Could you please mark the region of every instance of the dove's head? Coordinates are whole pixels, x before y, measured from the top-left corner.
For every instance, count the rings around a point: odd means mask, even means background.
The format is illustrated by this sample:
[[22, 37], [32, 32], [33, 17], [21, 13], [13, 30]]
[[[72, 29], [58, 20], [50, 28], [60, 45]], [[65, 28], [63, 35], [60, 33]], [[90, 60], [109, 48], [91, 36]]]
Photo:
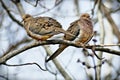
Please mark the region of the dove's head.
[[22, 18], [23, 20], [21, 21], [25, 21], [24, 22], [31, 19], [32, 18], [33, 18], [31, 15], [27, 14], [23, 15]]
[[85, 14], [82, 14], [80, 18], [89, 20], [90, 19], [90, 15], [87, 13], [83, 13]]

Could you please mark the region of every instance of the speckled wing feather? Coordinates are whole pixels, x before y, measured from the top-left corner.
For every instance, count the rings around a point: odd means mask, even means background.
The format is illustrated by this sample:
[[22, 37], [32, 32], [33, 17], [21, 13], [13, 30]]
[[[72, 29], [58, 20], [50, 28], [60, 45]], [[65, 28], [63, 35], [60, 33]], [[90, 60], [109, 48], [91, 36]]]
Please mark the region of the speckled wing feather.
[[64, 37], [64, 40], [68, 40], [72, 41], [73, 40], [79, 35], [80, 29], [79, 25], [78, 24], [78, 20], [70, 24], [70, 26], [67, 30], [68, 33], [69, 31], [72, 35], [76, 35], [74, 36], [70, 36], [66, 34]]
[[39, 18], [35, 18], [33, 22], [33, 24], [29, 25], [32, 27], [29, 27], [29, 30], [35, 34], [42, 35], [48, 35], [46, 34], [52, 35], [60, 33], [54, 30], [57, 28], [62, 28], [61, 24], [59, 23], [55, 20], [51, 18], [47, 17], [37, 17]]

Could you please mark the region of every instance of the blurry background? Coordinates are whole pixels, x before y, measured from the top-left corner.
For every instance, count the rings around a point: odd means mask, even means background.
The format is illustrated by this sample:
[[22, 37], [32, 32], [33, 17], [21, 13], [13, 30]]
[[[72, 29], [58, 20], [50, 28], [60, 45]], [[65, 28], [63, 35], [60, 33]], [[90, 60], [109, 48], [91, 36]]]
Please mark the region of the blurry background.
[[[22, 19], [21, 17], [24, 13], [33, 15], [34, 17], [41, 16], [48, 16], [53, 18], [60, 22], [65, 30], [69, 27], [70, 23], [80, 18], [80, 15], [84, 13], [89, 13], [92, 18], [93, 23], [94, 27], [94, 31], [96, 31], [96, 35], [93, 37], [97, 42], [90, 41], [89, 44], [119, 44], [120, 40], [120, 20], [119, 22], [120, 16], [120, 0], [0, 0], [0, 56], [1, 56], [10, 52], [21, 48], [31, 43], [33, 40], [27, 35], [25, 30], [21, 24]], [[87, 53], [80, 48], [72, 47], [70, 46], [62, 52], [62, 54], [57, 57], [58, 62], [61, 67], [62, 65], [62, 70], [66, 72], [67, 74], [67, 78], [63, 75], [65, 74], [61, 72], [60, 73], [58, 68], [51, 60], [47, 65], [48, 70], [46, 71], [41, 70], [38, 66], [34, 65], [14, 66], [12, 66], [0, 65], [0, 80], [56, 80], [62, 80], [66, 79], [79, 80], [96, 80], [94, 79], [101, 80], [119, 80], [120, 78], [120, 57], [115, 55], [112, 55], [108, 53], [96, 51], [97, 55], [101, 57], [105, 57], [105, 60], [100, 61], [100, 60], [95, 57], [97, 56], [89, 56], [88, 53], [93, 54], [90, 49]], [[38, 46], [25, 51], [7, 61], [7, 63], [12, 65], [16, 64], [31, 63], [35, 62], [45, 69], [45, 63], [46, 51], [44, 47], [40, 46]], [[50, 45], [52, 52], [54, 52], [58, 47], [58, 45]], [[107, 48], [114, 49], [120, 51], [120, 48], [117, 46], [111, 47], [111, 46]]]

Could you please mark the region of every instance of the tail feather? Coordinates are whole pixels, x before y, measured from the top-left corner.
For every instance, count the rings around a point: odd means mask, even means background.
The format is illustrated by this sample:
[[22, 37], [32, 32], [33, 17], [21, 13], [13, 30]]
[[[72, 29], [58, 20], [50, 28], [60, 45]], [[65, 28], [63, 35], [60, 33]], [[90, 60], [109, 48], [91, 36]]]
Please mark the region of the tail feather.
[[55, 53], [54, 53], [45, 61], [47, 62], [54, 59], [55, 58], [68, 46], [64, 45], [62, 46], [60, 46], [59, 49], [56, 50]]

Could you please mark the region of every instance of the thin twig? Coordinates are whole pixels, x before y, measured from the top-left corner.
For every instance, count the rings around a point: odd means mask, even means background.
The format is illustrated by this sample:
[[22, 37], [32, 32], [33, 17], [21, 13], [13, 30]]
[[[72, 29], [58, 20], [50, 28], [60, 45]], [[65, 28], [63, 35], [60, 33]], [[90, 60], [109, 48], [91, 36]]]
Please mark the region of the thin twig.
[[95, 66], [96, 64], [95, 65], [95, 60], [93, 56], [90, 58], [92, 58], [94, 66], [95, 74], [95, 80], [99, 80], [96, 78], [98, 77], [97, 72], [97, 67]]
[[92, 12], [92, 17], [94, 15], [94, 11], [97, 3], [98, 1], [99, 0], [95, 0], [94, 3], [93, 9], [91, 10]]
[[[56, 76], [57, 74], [57, 70], [55, 73], [48, 69], [48, 66], [49, 64], [45, 62], [45, 65], [46, 70], [52, 74]], [[47, 60], [47, 55], [45, 58], [45, 61]]]
[[45, 6], [41, 4], [40, 4], [43, 8], [47, 9], [45, 11], [38, 13], [32, 16], [37, 16], [44, 13], [48, 12], [52, 10], [56, 7], [61, 3], [62, 3], [63, 0], [59, 0], [61, 1], [56, 1], [54, 6], [53, 7], [49, 9]]
[[105, 59], [100, 57], [95, 53], [95, 47], [94, 47], [91, 49], [94, 55], [100, 60]]
[[9, 66], [12, 67], [20, 66], [29, 65], [35, 65], [39, 67], [39, 69], [40, 69], [44, 71], [48, 71], [44, 69], [40, 66], [40, 65], [34, 62], [33, 63], [29, 63], [19, 64], [13, 64], [15, 65], [4, 63], [3, 65]]
[[[78, 58], [77, 62], [80, 63], [88, 69], [92, 69], [90, 68], [94, 69], [98, 67], [101, 67], [103, 63], [104, 64], [106, 61], [107, 63], [107, 60], [103, 60], [101, 64], [95, 65], [94, 63], [94, 66], [90, 66], [87, 61], [87, 63], [85, 62], [83, 62], [79, 59]], [[89, 54], [89, 56], [93, 57], [94, 56]]]
[[110, 13], [114, 13], [118, 11], [120, 11], [120, 7], [114, 10], [110, 10]]
[[26, 2], [35, 7], [37, 7], [38, 3], [40, 0], [36, 0], [36, 3], [34, 4], [30, 3], [30, 1], [24, 0]]

